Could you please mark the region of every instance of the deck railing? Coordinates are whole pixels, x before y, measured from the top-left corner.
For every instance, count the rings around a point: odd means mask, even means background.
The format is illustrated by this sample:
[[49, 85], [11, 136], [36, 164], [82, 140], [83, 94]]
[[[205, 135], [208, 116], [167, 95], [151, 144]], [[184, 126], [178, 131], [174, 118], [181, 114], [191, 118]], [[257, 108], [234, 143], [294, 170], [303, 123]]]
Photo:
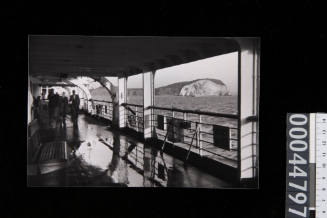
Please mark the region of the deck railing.
[[[183, 148], [189, 152], [197, 153], [203, 157], [207, 157], [235, 168], [238, 168], [239, 156], [239, 114], [226, 114], [195, 110], [188, 110], [177, 108], [171, 108], [152, 106], [145, 109], [153, 109], [153, 118], [152, 118], [156, 136], [160, 140], [169, 142], [174, 145]], [[143, 105], [124, 103], [120, 105], [126, 108], [125, 121], [127, 127], [141, 133], [144, 131], [144, 110]], [[112, 112], [113, 106], [112, 102], [97, 100], [89, 100], [93, 112], [93, 114], [89, 109], [88, 112], [100, 117], [107, 119], [112, 120]]]
[[239, 116], [236, 114], [226, 114], [193, 110], [187, 110], [176, 108], [169, 108], [153, 106], [147, 109], [153, 109], [153, 121], [155, 133], [160, 140], [167, 141], [175, 145], [199, 154], [200, 156], [204, 156], [219, 161], [236, 168], [238, 163], [239, 136], [238, 132]]
[[144, 128], [143, 115], [144, 110], [143, 105], [124, 103], [120, 105], [123, 106], [124, 106], [126, 110], [125, 120], [127, 127], [132, 129], [136, 131], [137, 132], [143, 132]]
[[90, 113], [95, 116], [107, 119], [112, 121], [113, 105], [113, 103], [109, 101], [100, 100], [96, 100], [92, 99], [94, 100], [89, 100], [88, 111]]

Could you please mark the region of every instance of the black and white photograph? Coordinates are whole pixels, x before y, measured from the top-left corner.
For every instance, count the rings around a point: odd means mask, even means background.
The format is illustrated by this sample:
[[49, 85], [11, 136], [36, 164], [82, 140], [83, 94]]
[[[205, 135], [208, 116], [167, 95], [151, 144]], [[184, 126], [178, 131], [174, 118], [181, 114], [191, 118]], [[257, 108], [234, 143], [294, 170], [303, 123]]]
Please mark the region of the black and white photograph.
[[260, 37], [199, 37], [131, 36], [49, 35], [28, 35], [27, 140], [27, 187], [168, 187], [191, 188], [232, 189], [259, 189], [259, 135]]
[[263, 218], [292, 217], [326, 218], [327, 191], [325, 169], [327, 165], [326, 146], [327, 125], [326, 76], [326, 36], [324, 4], [314, 1], [182, 1], [133, 1], [79, 2], [37, 2], [17, 1], [3, 2], [1, 9], [1, 43], [2, 65], [0, 78], [1, 120], [1, 149], [0, 153], [1, 179], [0, 217], [78, 217], [134, 217], [168, 218], [172, 217]]

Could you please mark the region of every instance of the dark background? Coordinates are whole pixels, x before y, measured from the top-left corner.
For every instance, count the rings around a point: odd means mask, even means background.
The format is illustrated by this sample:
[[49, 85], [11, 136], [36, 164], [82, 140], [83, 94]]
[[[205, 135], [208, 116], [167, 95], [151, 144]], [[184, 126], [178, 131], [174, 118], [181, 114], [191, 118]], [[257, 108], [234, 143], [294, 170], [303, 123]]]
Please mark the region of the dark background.
[[[202, 1], [194, 2], [178, 2], [154, 1], [148, 2], [116, 2], [110, 1], [106, 4], [93, 4], [59, 2], [27, 3], [13, 2], [9, 4], [1, 4], [0, 14], [1, 42], [0, 51], [2, 58], [0, 91], [1, 105], [1, 150], [0, 167], [1, 171], [0, 217], [171, 217], [260, 217], [267, 218], [284, 217], [285, 191], [286, 112], [327, 112], [325, 69], [326, 57], [326, 38], [324, 21], [326, 13], [322, 4], [309, 1], [297, 1], [293, 3], [263, 3], [258, 1], [224, 2]], [[156, 189], [84, 188], [26, 188], [26, 168], [27, 72], [27, 34], [75, 34], [100, 35], [227, 36], [261, 36], [260, 125], [260, 188], [256, 190], [225, 190], [160, 188]]]

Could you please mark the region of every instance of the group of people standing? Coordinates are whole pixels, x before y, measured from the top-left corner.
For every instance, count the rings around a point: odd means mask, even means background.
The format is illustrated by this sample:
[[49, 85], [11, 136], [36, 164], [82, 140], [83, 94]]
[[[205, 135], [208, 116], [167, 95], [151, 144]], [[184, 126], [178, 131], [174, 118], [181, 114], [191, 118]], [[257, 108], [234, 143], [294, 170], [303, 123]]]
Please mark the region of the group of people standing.
[[[71, 116], [74, 127], [75, 126], [77, 125], [78, 114], [80, 102], [79, 96], [77, 94], [76, 95], [74, 89], [69, 99], [66, 96], [64, 91], [61, 96], [57, 93], [54, 93], [53, 89], [50, 89], [49, 91], [48, 98], [49, 102], [48, 104], [49, 120], [50, 126], [53, 121], [54, 121], [56, 125], [56, 127], [65, 127], [66, 125], [66, 116], [70, 109]], [[69, 108], [69, 104], [70, 102], [70, 106]]]

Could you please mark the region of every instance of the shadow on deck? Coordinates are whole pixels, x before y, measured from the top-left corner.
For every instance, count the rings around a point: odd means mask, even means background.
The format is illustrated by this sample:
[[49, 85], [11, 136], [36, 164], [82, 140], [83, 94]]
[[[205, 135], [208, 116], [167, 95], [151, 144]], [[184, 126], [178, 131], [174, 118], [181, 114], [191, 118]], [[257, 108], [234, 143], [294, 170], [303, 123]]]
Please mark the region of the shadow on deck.
[[[169, 145], [165, 147], [164, 153], [159, 152], [160, 141], [143, 141], [141, 136], [133, 131], [119, 130], [110, 127], [110, 122], [96, 119], [81, 113], [78, 120], [78, 126], [73, 126], [68, 116], [66, 120], [66, 127], [51, 128], [45, 113], [42, 118], [34, 125], [39, 125], [38, 129], [39, 145], [32, 145], [38, 140], [30, 140], [29, 144], [29, 148], [36, 147], [28, 150], [28, 156], [33, 158], [29, 159], [28, 170], [28, 186], [113, 186], [124, 187], [128, 186], [133, 187], [190, 187], [213, 188], [234, 188], [239, 186], [235, 181], [235, 176], [232, 169], [221, 166], [207, 158], [199, 158], [195, 155], [191, 153], [187, 164], [184, 163], [185, 155], [185, 149], [180, 148]], [[227, 175], [229, 176], [221, 180], [221, 175]]]

